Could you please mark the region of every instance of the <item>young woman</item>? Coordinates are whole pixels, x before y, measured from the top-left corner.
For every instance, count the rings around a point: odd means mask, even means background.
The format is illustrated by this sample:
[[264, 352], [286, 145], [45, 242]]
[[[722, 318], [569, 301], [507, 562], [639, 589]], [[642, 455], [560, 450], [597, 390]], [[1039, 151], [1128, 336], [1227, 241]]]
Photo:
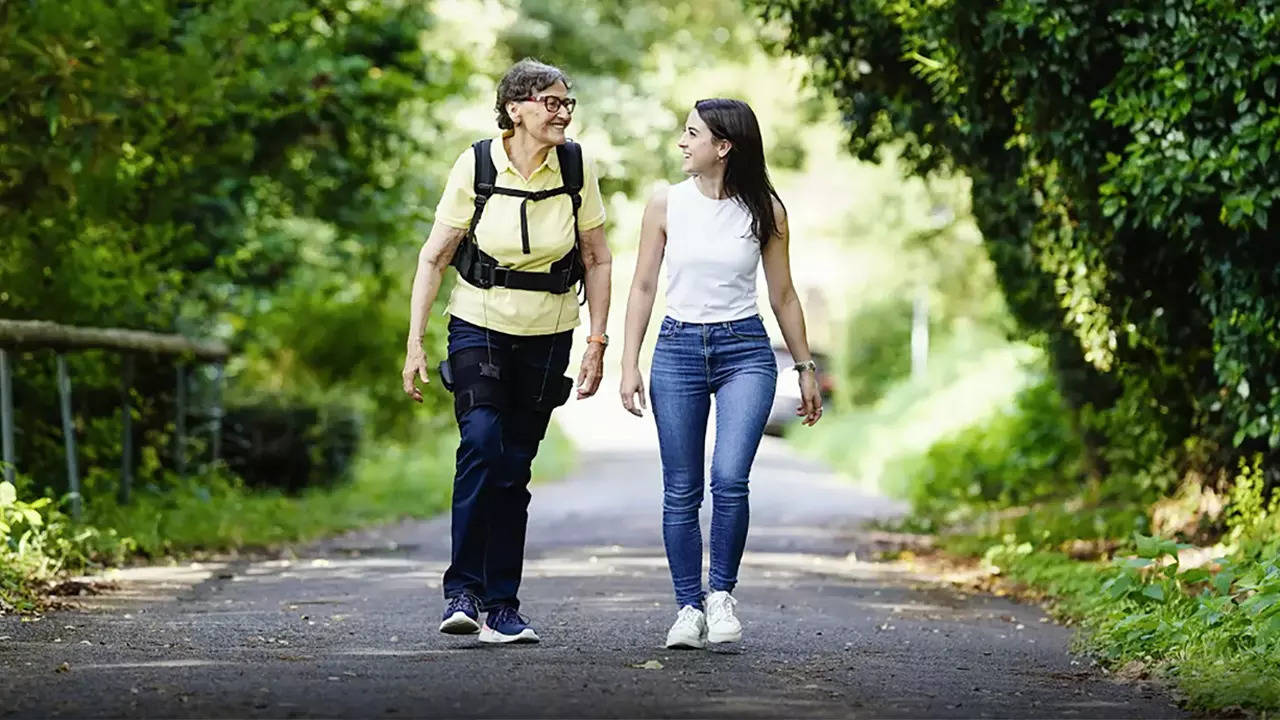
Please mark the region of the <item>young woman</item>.
[[[703, 648], [706, 643], [737, 642], [742, 632], [732, 596], [748, 529], [748, 477], [776, 391], [777, 363], [756, 302], [756, 270], [763, 263], [772, 309], [796, 364], [802, 399], [796, 413], [811, 427], [823, 411], [801, 307], [790, 276], [786, 211], [769, 179], [758, 122], [746, 102], [710, 98], [694, 105], [678, 144], [689, 180], [654, 193], [644, 212], [637, 265], [627, 305], [620, 394], [625, 409], [640, 417], [646, 395], [639, 367], [639, 353], [653, 306], [660, 264], [666, 259], [668, 278], [666, 309], [652, 363], [650, 391], [658, 431], [664, 483], [663, 536], [679, 611], [665, 642], [671, 648]], [[705, 436], [712, 394], [716, 399], [716, 438], [711, 471], [712, 510], [709, 587], [704, 606], [701, 534], [698, 515], [703, 496]]]

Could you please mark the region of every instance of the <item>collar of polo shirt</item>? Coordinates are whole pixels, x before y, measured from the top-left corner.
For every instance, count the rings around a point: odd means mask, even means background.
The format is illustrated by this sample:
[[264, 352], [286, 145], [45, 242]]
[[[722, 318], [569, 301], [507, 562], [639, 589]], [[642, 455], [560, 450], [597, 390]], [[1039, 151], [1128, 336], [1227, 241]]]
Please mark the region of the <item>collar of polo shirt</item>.
[[[491, 155], [495, 168], [499, 174], [508, 171], [520, 175], [508, 156], [503, 142], [493, 142], [491, 146]], [[556, 149], [553, 145], [548, 151], [545, 159], [542, 165], [535, 169], [534, 175], [544, 167], [552, 172], [559, 173], [559, 159]], [[503, 132], [502, 139], [506, 140], [514, 136], [514, 130], [509, 130]]]

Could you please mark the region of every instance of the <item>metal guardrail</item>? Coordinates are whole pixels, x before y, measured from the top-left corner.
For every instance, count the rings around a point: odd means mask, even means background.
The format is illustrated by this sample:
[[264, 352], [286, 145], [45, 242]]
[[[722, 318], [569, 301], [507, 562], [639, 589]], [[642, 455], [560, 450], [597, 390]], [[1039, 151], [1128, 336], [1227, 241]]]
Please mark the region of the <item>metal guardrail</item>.
[[42, 321], [0, 320], [0, 456], [3, 460], [3, 479], [12, 482], [16, 471], [14, 440], [15, 422], [12, 385], [13, 351], [52, 350], [56, 352], [57, 383], [72, 513], [74, 518], [80, 518], [83, 501], [77, 464], [72, 404], [72, 385], [65, 358], [67, 352], [92, 349], [112, 350], [123, 354], [121, 415], [122, 421], [122, 444], [120, 498], [122, 502], [129, 502], [133, 481], [133, 440], [131, 394], [134, 372], [134, 358], [138, 353], [176, 356], [176, 406], [174, 457], [179, 473], [186, 472], [187, 362], [198, 361], [212, 363], [215, 367], [212, 452], [215, 462], [220, 456], [221, 394], [223, 363], [230, 353], [226, 345], [218, 341], [196, 340], [180, 335], [114, 328], [87, 328]]

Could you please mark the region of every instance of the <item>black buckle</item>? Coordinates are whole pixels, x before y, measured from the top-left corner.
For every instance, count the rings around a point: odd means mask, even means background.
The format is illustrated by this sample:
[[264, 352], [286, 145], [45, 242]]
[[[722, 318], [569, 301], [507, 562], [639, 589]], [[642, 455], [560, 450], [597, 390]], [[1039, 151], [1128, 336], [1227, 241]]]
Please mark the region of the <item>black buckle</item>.
[[506, 286], [509, 279], [510, 269], [505, 267], [497, 266], [493, 266], [490, 278], [490, 285]]
[[483, 289], [489, 288], [493, 286], [494, 266], [477, 261], [472, 265], [471, 278], [472, 284]]

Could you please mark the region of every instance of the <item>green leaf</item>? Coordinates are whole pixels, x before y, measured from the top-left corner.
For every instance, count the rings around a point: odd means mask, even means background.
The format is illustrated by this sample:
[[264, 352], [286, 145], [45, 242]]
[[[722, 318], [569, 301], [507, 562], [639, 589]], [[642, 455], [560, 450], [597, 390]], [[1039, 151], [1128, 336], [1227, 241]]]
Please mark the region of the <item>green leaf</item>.
[[1164, 601], [1165, 597], [1165, 593], [1162, 586], [1152, 584], [1154, 585], [1148, 585], [1143, 589], [1142, 594], [1144, 596], [1159, 601]]
[[1254, 614], [1261, 615], [1280, 602], [1280, 593], [1266, 593], [1264, 594], [1256, 595], [1243, 602], [1242, 607]]
[[44, 109], [48, 125], [49, 136], [52, 138], [56, 136], [58, 132], [60, 120], [60, 108], [57, 94], [52, 92], [46, 97]]
[[1158, 558], [1167, 555], [1176, 555], [1177, 546], [1174, 541], [1155, 537], [1138, 534], [1135, 536], [1138, 557], [1149, 558]]
[[8, 481], [0, 482], [0, 507], [6, 507], [12, 505], [16, 502], [16, 489], [14, 485]]
[[22, 509], [22, 513], [28, 525], [33, 528], [37, 528], [43, 526], [43, 519], [39, 512], [30, 508], [24, 507]]
[[1212, 576], [1210, 572], [1201, 568], [1196, 568], [1181, 573], [1177, 578], [1182, 582], [1186, 584], [1194, 584], [1203, 582], [1210, 579]]

